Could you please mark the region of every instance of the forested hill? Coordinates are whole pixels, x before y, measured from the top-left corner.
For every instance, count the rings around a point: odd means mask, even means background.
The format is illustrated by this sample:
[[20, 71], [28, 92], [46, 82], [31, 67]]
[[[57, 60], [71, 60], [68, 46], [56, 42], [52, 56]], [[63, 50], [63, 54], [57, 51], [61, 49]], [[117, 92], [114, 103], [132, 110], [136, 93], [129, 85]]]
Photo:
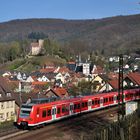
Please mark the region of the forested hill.
[[137, 48], [140, 48], [140, 14], [138, 15], [124, 16], [120, 16], [101, 19], [85, 20], [74, 20], [52, 19], [31, 19], [15, 20], [7, 22], [1, 23], [0, 24], [0, 41], [10, 41], [15, 40], [26, 39], [31, 32], [38, 32], [43, 33], [48, 36], [51, 40], [52, 39], [62, 42], [69, 42], [77, 40], [79, 40], [83, 42], [88, 45], [89, 50], [91, 50], [97, 48], [102, 50], [103, 49], [108, 51], [108, 48], [114, 50], [112, 49], [117, 48], [122, 49], [127, 48], [127, 50], [134, 49], [132, 50], [137, 50]]

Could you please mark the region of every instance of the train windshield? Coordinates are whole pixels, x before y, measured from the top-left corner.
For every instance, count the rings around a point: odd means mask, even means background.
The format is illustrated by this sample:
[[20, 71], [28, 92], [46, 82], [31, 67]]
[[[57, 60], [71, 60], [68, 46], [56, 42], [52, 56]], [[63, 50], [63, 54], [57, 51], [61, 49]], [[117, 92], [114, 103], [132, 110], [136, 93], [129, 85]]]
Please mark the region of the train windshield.
[[28, 105], [24, 104], [21, 106], [20, 113], [20, 117], [23, 117], [24, 118], [29, 116], [32, 109], [32, 105]]

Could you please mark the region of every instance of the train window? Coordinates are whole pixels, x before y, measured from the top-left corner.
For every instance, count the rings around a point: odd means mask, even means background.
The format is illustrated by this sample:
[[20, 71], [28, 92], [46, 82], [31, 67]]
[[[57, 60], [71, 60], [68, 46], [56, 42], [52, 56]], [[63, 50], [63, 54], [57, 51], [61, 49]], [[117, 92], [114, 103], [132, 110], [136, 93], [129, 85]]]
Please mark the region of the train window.
[[95, 105], [100, 104], [100, 101], [99, 100], [95, 100]]
[[80, 109], [80, 104], [78, 104], [77, 107], [77, 109]]
[[113, 97], [109, 97], [109, 101], [113, 101]]
[[107, 103], [108, 102], [108, 98], [104, 98], [104, 103]]
[[43, 118], [46, 117], [46, 113], [47, 114], [45, 109], [44, 111], [43, 109], [42, 116]]
[[108, 102], [108, 98], [106, 98], [106, 102]]
[[69, 110], [69, 106], [65, 106], [65, 111], [68, 112]]
[[82, 104], [82, 108], [86, 106], [85, 105], [83, 101]]
[[47, 116], [51, 116], [51, 109], [48, 109], [48, 111]]
[[57, 108], [57, 114], [60, 114], [60, 108]]
[[93, 101], [92, 99], [92, 105], [96, 104], [95, 103], [94, 99]]
[[65, 111], [65, 106], [62, 106], [62, 113], [66, 112]]
[[95, 105], [97, 105], [97, 100], [95, 100]]
[[78, 108], [77, 107], [75, 103], [74, 106], [74, 110]]
[[85, 102], [85, 107], [87, 107], [87, 102]]

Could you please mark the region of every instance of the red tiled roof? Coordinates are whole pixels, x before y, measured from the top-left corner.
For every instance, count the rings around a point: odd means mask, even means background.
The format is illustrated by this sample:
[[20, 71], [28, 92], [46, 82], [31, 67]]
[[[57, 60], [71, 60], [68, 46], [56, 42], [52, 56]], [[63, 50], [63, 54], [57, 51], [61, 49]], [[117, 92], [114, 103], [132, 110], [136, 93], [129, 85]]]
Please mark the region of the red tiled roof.
[[134, 73], [130, 73], [126, 75], [135, 83], [139, 85], [140, 85], [140, 73], [136, 72]]
[[63, 73], [69, 72], [69, 69], [65, 67], [61, 67], [58, 71], [58, 72]]
[[34, 81], [37, 81], [37, 77], [35, 76], [31, 76]]
[[119, 75], [120, 74], [114, 73], [112, 73], [112, 72], [108, 74], [108, 77], [111, 79], [118, 79]]
[[74, 77], [77, 78], [83, 78], [84, 77], [83, 73], [74, 73]]
[[53, 72], [55, 71], [55, 68], [43, 68], [45, 69], [40, 69], [41, 74], [42, 73], [46, 73]]
[[68, 96], [68, 93], [66, 89], [61, 87], [57, 87], [53, 89], [52, 89], [59, 97]]
[[104, 73], [104, 72], [102, 68], [103, 67], [97, 66], [96, 67], [94, 71], [92, 71], [92, 74], [100, 74]]
[[113, 87], [111, 88], [118, 89], [118, 80], [116, 79], [112, 79], [114, 80], [109, 80], [108, 83]]
[[31, 85], [44, 85], [48, 83], [49, 82], [44, 82], [36, 81], [31, 83], [33, 84]]

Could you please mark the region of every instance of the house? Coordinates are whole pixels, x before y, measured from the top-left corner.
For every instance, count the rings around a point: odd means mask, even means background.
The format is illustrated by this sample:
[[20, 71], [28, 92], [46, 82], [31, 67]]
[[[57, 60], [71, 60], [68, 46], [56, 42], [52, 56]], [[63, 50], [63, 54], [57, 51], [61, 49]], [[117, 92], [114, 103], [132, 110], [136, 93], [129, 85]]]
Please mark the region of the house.
[[23, 92], [28, 93], [32, 91], [34, 89], [32, 87], [32, 83], [30, 82], [19, 82], [19, 92]]
[[102, 67], [94, 65], [92, 70], [91, 73], [93, 79], [98, 75], [105, 74], [105, 73]]
[[125, 77], [124, 79], [125, 83], [125, 87], [131, 87], [129, 88], [133, 87], [137, 87], [140, 86], [140, 73], [138, 72], [130, 72], [132, 73], [128, 73]]
[[119, 62], [119, 56], [114, 56], [109, 58], [109, 62]]
[[72, 84], [73, 85], [78, 85], [79, 82], [83, 80], [86, 80], [85, 74], [84, 76], [83, 73], [71, 73], [71, 76], [70, 81]]
[[4, 78], [0, 77], [0, 122], [8, 121], [10, 120], [14, 120], [15, 116], [15, 99], [13, 97], [13, 93], [11, 93], [10, 89], [9, 89], [7, 80]]
[[68, 68], [64, 66], [65, 67], [58, 67], [58, 69], [54, 72], [64, 74], [69, 72], [69, 69]]
[[33, 82], [36, 80], [35, 77], [31, 76], [27, 77], [27, 78], [25, 82], [30, 82], [28, 83]]
[[55, 80], [61, 79], [59, 80], [63, 81], [61, 82], [64, 83], [65, 79], [63, 75], [64, 74], [59, 73], [57, 75], [56, 73]]
[[83, 63], [82, 65], [83, 69], [82, 67], [83, 71], [83, 74], [88, 75], [90, 74], [90, 63]]
[[68, 61], [67, 68], [71, 71], [75, 71], [76, 66], [76, 62], [72, 61], [70, 61], [69, 63]]
[[36, 90], [43, 91], [48, 87], [49, 83], [48, 82], [44, 82], [36, 81], [34, 82], [32, 82], [32, 89]]
[[44, 75], [40, 77], [39, 76], [37, 80], [41, 82], [50, 82], [50, 80]]
[[18, 74], [16, 76], [17, 80], [24, 81], [26, 81], [28, 76], [24, 73], [18, 72]]
[[4, 77], [10, 77], [12, 75], [10, 71], [6, 71], [8, 72], [5, 72], [1, 75]]
[[107, 76], [109, 75], [104, 75], [106, 74], [102, 75], [99, 75], [94, 78], [92, 82], [95, 87], [95, 92], [101, 92], [108, 91], [117, 90], [118, 88], [118, 79], [114, 78], [116, 79], [112, 79]]
[[64, 98], [68, 97], [69, 94], [68, 93], [66, 89], [62, 87], [54, 87], [54, 88], [47, 90], [45, 94], [47, 97], [57, 97]]

